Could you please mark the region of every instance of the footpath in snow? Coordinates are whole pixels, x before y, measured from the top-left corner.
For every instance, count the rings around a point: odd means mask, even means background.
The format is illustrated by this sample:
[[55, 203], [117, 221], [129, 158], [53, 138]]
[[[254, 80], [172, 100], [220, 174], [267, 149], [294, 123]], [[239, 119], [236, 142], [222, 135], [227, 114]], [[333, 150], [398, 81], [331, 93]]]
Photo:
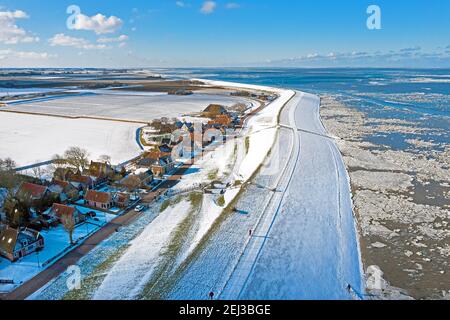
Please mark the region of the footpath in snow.
[[[353, 299], [355, 294], [347, 292], [348, 283], [358, 293], [362, 292], [362, 273], [358, 243], [351, 202], [349, 179], [340, 154], [332, 138], [327, 137], [327, 133], [322, 125], [319, 114], [320, 100], [316, 96], [305, 94], [292, 114], [295, 118], [295, 130], [298, 135], [300, 146], [298, 155], [289, 184], [283, 195], [281, 205], [276, 211], [269, 224], [265, 223], [256, 232], [254, 242], [259, 241], [260, 245], [248, 245], [248, 249], [229, 282], [232, 288], [225, 288], [222, 298], [231, 299]], [[254, 259], [244, 259], [251, 255]]]

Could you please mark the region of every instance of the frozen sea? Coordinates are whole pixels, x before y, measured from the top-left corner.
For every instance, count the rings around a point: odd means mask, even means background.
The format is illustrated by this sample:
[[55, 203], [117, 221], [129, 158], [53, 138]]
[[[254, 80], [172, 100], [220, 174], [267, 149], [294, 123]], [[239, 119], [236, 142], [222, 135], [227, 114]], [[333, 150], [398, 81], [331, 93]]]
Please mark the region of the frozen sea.
[[[445, 129], [447, 134], [415, 137], [425, 141], [432, 141], [442, 143], [450, 143], [450, 88], [450, 69], [375, 69], [371, 68], [351, 69], [340, 68], [310, 69], [280, 68], [237, 68], [215, 69], [159, 69], [158, 72], [176, 77], [198, 78], [237, 82], [294, 89], [318, 95], [333, 95], [346, 105], [353, 107], [368, 114], [370, 118], [395, 119], [414, 122], [418, 128], [431, 128], [439, 130]], [[387, 145], [394, 149], [400, 150], [409, 147], [404, 141], [412, 137], [408, 135], [389, 132], [380, 136], [376, 137], [374, 143]]]

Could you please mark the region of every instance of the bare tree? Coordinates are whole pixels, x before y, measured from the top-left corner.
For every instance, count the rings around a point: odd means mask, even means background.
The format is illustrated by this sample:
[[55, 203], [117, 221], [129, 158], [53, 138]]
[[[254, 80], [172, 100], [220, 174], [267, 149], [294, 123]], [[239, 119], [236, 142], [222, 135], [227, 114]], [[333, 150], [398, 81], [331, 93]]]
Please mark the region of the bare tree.
[[10, 158], [6, 158], [4, 159], [0, 159], [0, 171], [12, 171], [16, 168], [16, 164], [15, 161]]
[[66, 167], [67, 163], [65, 159], [61, 156], [57, 154], [53, 156], [52, 161], [52, 165], [50, 166], [54, 167], [52, 169], [56, 170], [58, 168], [62, 168]]
[[88, 151], [79, 147], [70, 147], [64, 154], [64, 158], [67, 164], [76, 168], [82, 171], [89, 165], [89, 161], [88, 157], [89, 155]]
[[73, 240], [73, 234], [75, 227], [75, 220], [73, 216], [71, 215], [66, 215], [68, 214], [61, 216], [61, 221], [64, 227], [65, 231], [69, 233], [70, 244], [72, 245], [74, 243]]
[[102, 155], [99, 157], [99, 161], [105, 163], [111, 164], [111, 156], [107, 155]]
[[33, 176], [37, 179], [41, 180], [43, 175], [45, 175], [47, 172], [47, 170], [41, 166], [37, 166], [39, 167], [34, 167], [31, 169]]
[[2, 187], [8, 189], [12, 194], [13, 189], [18, 185], [21, 183], [22, 179], [14, 170], [16, 166], [15, 162], [9, 158], [5, 159], [0, 159], [0, 187]]

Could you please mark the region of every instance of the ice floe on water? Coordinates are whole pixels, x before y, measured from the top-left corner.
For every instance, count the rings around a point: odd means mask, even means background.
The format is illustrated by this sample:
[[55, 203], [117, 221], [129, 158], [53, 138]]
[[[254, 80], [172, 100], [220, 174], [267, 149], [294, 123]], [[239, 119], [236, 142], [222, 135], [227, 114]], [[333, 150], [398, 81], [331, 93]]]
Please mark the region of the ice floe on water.
[[[450, 271], [449, 258], [449, 247], [450, 189], [448, 183], [450, 179], [450, 143], [445, 125], [445, 118], [439, 119], [427, 116], [419, 117], [400, 117], [392, 107], [385, 107], [383, 112], [393, 112], [391, 117], [385, 114], [383, 116], [372, 110], [361, 108], [357, 109], [344, 104], [335, 97], [323, 97], [321, 111], [325, 126], [332, 135], [338, 137], [337, 142], [349, 171], [352, 185], [354, 205], [361, 231], [362, 256], [365, 267], [375, 265], [384, 272], [383, 278], [390, 283], [382, 293], [378, 292], [375, 297], [385, 299], [399, 299], [409, 296], [416, 298], [446, 298], [450, 290], [447, 275]], [[430, 96], [415, 95], [422, 101], [430, 102]], [[377, 136], [387, 138], [376, 140]]]

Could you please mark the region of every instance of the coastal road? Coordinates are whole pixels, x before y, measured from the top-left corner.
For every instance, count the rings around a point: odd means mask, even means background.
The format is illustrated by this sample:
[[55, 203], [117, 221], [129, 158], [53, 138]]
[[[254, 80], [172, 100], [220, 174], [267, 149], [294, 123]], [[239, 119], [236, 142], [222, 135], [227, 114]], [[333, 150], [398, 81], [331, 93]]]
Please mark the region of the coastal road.
[[[231, 276], [219, 297], [223, 299], [346, 299], [362, 298], [362, 275], [359, 249], [351, 202], [348, 176], [340, 153], [333, 139], [329, 137], [321, 122], [319, 113], [320, 99], [316, 96], [304, 94], [282, 114], [282, 126], [291, 128], [294, 133], [294, 149], [289, 168], [280, 183], [281, 190], [269, 205]], [[346, 291], [348, 283], [354, 289], [350, 292]]]

